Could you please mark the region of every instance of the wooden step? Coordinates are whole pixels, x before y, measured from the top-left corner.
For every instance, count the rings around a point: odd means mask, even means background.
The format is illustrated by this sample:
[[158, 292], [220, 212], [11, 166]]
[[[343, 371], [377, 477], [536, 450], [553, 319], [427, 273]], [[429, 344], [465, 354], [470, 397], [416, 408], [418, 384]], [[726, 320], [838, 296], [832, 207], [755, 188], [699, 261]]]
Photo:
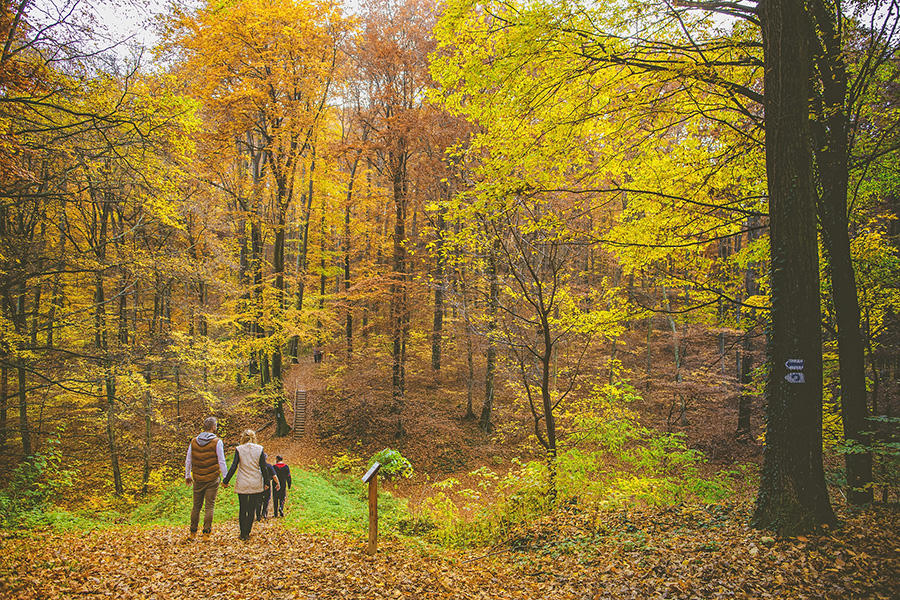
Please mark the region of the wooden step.
[[293, 433], [293, 439], [296, 440], [300, 438], [305, 434], [306, 416], [307, 394], [307, 390], [297, 390], [295, 393], [294, 408]]

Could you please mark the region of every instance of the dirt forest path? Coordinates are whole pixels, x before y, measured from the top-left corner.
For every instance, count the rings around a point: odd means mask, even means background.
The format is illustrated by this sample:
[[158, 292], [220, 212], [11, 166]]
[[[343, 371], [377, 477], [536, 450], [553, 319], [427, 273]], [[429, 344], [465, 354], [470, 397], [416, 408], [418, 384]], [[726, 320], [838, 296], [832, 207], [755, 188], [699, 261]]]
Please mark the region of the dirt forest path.
[[300, 390], [307, 390], [307, 413], [305, 434], [295, 440], [293, 435], [283, 438], [273, 438], [271, 428], [262, 434], [260, 442], [263, 443], [266, 453], [274, 460], [275, 455], [281, 455], [289, 465], [296, 465], [300, 467], [306, 467], [316, 464], [323, 464], [327, 458], [316, 442], [314, 412], [316, 403], [320, 401], [324, 383], [319, 374], [319, 370], [311, 356], [300, 357], [300, 362], [289, 366], [284, 379], [284, 390], [289, 405], [286, 411], [286, 417], [289, 424], [293, 424], [295, 391]]

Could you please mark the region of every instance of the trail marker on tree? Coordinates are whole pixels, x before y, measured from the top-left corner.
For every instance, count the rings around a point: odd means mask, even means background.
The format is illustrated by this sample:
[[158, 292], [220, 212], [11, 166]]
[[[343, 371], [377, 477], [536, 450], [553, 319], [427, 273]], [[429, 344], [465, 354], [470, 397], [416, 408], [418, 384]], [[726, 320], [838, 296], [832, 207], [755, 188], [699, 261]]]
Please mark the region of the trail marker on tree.
[[785, 380], [790, 383], [799, 384], [805, 383], [805, 376], [803, 372], [804, 364], [804, 360], [796, 358], [786, 359], [785, 366], [789, 371], [785, 376]]
[[369, 484], [368, 489], [369, 523], [368, 527], [369, 533], [369, 541], [367, 550], [367, 554], [374, 555], [377, 549], [378, 521], [377, 496], [377, 474], [381, 466], [380, 462], [375, 462], [363, 477], [362, 481]]
[[785, 375], [785, 380], [791, 383], [805, 383], [805, 378], [803, 372], [791, 372]]

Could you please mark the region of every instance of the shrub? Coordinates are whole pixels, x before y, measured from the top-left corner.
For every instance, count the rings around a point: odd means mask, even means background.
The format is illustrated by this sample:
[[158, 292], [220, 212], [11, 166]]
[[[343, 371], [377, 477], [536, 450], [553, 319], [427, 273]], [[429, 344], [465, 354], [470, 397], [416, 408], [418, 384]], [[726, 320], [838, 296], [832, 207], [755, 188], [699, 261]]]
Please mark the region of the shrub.
[[[517, 466], [502, 477], [484, 466], [468, 474], [477, 479], [472, 488], [458, 489], [458, 481], [451, 479], [430, 485], [434, 494], [422, 503], [420, 519], [435, 527], [423, 531], [434, 540], [449, 545], [491, 544], [510, 537], [517, 526], [563, 505], [576, 510], [599, 510], [635, 504], [664, 505], [688, 501], [717, 502], [731, 495], [733, 483], [743, 478], [740, 473], [722, 473], [712, 478], [703, 477], [700, 467], [705, 459], [701, 453], [687, 447], [683, 436], [654, 430], [641, 425], [637, 414], [626, 406], [639, 397], [626, 384], [600, 386], [588, 397], [572, 403], [559, 422], [568, 432], [567, 446], [560, 450], [552, 465], [545, 461], [513, 462]], [[552, 473], [556, 496], [547, 493]]]
[[355, 471], [362, 464], [362, 460], [360, 458], [354, 457], [346, 453], [334, 458], [331, 470], [332, 473], [349, 473]]
[[47, 449], [24, 461], [14, 468], [6, 487], [0, 490], [0, 526], [7, 528], [34, 526], [44, 519], [45, 511], [49, 509], [53, 496], [72, 484], [74, 472], [61, 468], [61, 453], [58, 439], [50, 439], [47, 443]]
[[385, 477], [389, 479], [396, 477], [410, 478], [414, 472], [412, 465], [399, 451], [387, 448], [375, 454], [369, 462], [370, 467], [375, 462], [381, 463], [380, 472]]
[[[871, 453], [873, 465], [873, 476], [871, 485], [875, 488], [880, 488], [883, 500], [887, 500], [892, 490], [897, 496], [900, 488], [900, 436], [897, 432], [900, 427], [900, 418], [883, 416], [868, 417], [873, 429], [869, 446], [855, 441], [846, 441], [838, 447], [838, 453], [843, 454], [853, 454], [867, 452]], [[843, 462], [835, 471], [833, 483], [841, 487], [848, 486]]]

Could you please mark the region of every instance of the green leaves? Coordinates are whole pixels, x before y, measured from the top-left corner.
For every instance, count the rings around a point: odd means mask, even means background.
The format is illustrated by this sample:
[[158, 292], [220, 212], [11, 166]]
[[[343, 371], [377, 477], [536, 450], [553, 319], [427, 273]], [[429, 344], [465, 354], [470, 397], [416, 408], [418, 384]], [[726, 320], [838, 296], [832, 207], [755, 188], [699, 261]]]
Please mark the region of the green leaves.
[[387, 448], [375, 454], [369, 462], [370, 465], [376, 462], [381, 464], [379, 473], [388, 478], [401, 477], [408, 479], [413, 475], [414, 471], [410, 462], [397, 450]]

